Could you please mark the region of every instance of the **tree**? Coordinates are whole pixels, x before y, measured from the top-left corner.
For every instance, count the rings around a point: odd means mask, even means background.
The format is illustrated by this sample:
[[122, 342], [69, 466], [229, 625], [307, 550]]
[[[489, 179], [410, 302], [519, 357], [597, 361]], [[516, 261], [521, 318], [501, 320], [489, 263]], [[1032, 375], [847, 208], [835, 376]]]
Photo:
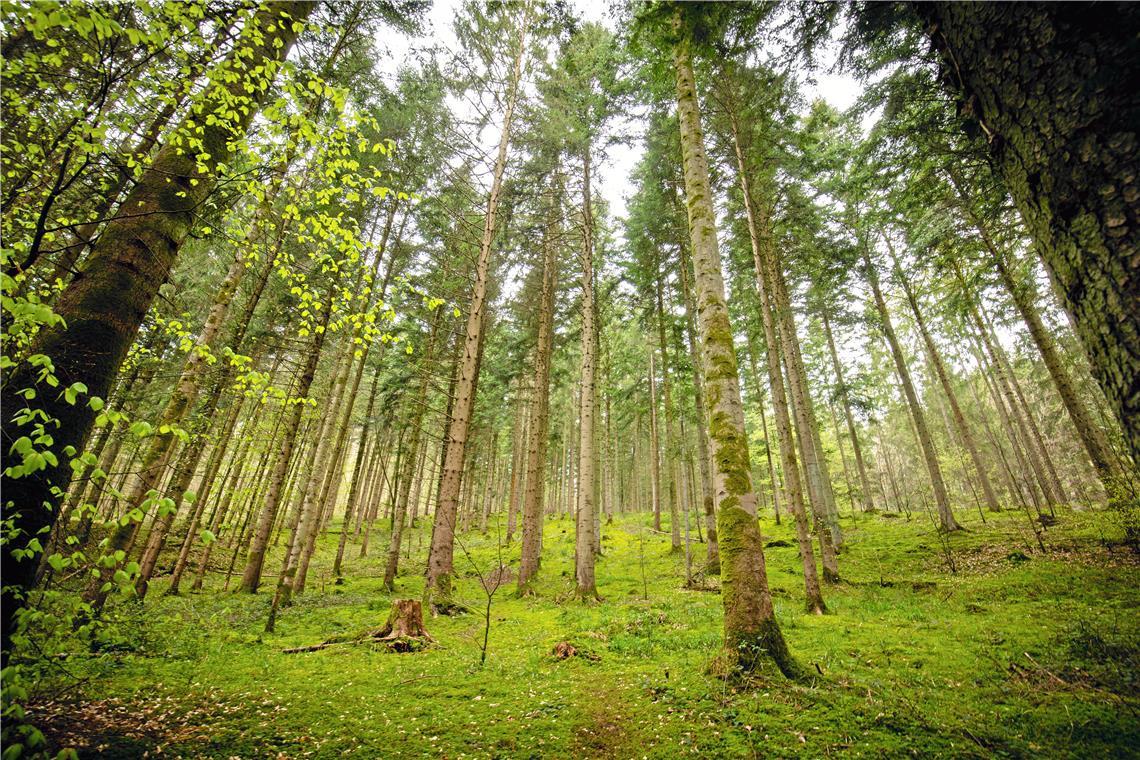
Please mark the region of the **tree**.
[[695, 280], [709, 413], [709, 436], [712, 453], [717, 504], [724, 613], [725, 656], [731, 667], [751, 671], [770, 658], [789, 677], [797, 672], [776, 619], [766, 576], [762, 538], [756, 518], [757, 500], [752, 485], [736, 358], [726, 304], [715, 227], [715, 219], [693, 67], [693, 23], [700, 23], [702, 7], [688, 11], [680, 3], [670, 9], [669, 19], [684, 170], [686, 201], [695, 273]]
[[[942, 61], [944, 80], [962, 96], [960, 109], [967, 122], [985, 135], [994, 164], [1014, 199], [1074, 319], [1097, 380], [1114, 407], [1133, 457], [1140, 460], [1140, 314], [1133, 306], [1140, 298], [1140, 273], [1133, 263], [1140, 237], [1140, 196], [1130, 190], [1137, 174], [1135, 125], [1140, 117], [1140, 100], [1131, 89], [1108, 86], [1109, 81], [1127, 81], [1136, 75], [1135, 34], [1140, 24], [1140, 10], [1129, 4], [1106, 6], [1095, 13], [1070, 5], [980, 5], [937, 2], [914, 4]], [[1040, 82], [1051, 83], [1043, 95], [1037, 91]]]
[[[121, 213], [109, 224], [90, 254], [86, 270], [61, 295], [56, 311], [63, 322], [38, 338], [33, 354], [50, 358], [53, 372], [67, 387], [81, 382], [90, 396], [104, 398], [155, 295], [167, 276], [195, 220], [195, 210], [207, 200], [235, 147], [269, 90], [272, 80], [315, 4], [307, 2], [269, 2], [259, 6], [246, 25], [236, 47], [221, 67], [231, 76], [218, 76], [196, 102], [189, 116], [158, 153], [148, 170], [123, 200]], [[5, 512], [15, 531], [4, 554], [4, 649], [8, 651], [16, 614], [33, 579], [36, 562], [15, 552], [51, 528], [70, 470], [66, 457], [56, 457], [57, 464], [20, 473], [9, 467], [3, 477]], [[82, 448], [97, 414], [89, 404], [68, 403], [66, 398], [46, 393], [34, 410], [26, 404], [41, 372], [37, 366], [25, 362], [11, 372], [4, 387], [2, 404], [9, 414], [16, 412], [15, 425], [4, 425], [5, 445], [11, 446], [28, 423], [54, 428], [50, 446], [61, 451]], [[229, 103], [230, 118], [218, 119], [211, 114], [222, 103]]]

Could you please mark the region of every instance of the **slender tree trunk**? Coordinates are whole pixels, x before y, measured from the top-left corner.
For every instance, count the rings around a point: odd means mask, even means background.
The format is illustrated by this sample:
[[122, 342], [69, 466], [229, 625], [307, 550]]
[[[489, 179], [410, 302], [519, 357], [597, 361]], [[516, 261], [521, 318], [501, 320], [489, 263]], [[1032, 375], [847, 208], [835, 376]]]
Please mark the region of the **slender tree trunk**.
[[511, 542], [516, 528], [516, 523], [520, 500], [525, 487], [525, 481], [526, 453], [529, 442], [529, 410], [530, 404], [528, 398], [520, 392], [516, 401], [517, 407], [515, 426], [513, 432], [512, 465], [510, 484], [507, 529], [505, 541], [508, 546]]
[[[779, 497], [780, 485], [777, 480], [777, 475], [772, 454], [772, 439], [769, 434], [764, 407], [761, 377], [757, 366], [756, 351], [753, 349], [748, 352], [751, 372], [757, 391], [757, 406], [760, 412], [765, 445], [766, 462], [773, 495], [774, 516], [776, 524], [780, 525]], [[786, 402], [782, 399], [778, 402], [773, 396], [773, 409], [777, 403], [784, 403], [783, 411], [787, 413]], [[762, 315], [766, 318], [770, 313], [762, 303], [763, 310]], [[782, 378], [779, 388], [783, 389]], [[799, 485], [798, 470], [796, 481]]]
[[820, 311], [833, 368], [835, 372], [849, 437], [851, 444], [862, 491], [863, 510], [869, 510], [873, 506], [871, 502], [871, 488], [867, 475], [860, 442], [852, 412], [848, 388], [843, 375], [842, 366], [839, 361], [827, 309], [826, 307]]
[[419, 388], [410, 405], [410, 416], [403, 427], [412, 433], [400, 478], [399, 492], [394, 498], [394, 517], [383, 583], [385, 590], [395, 592], [394, 582], [397, 575], [401, 542], [403, 538], [411, 487], [423, 435], [423, 424], [431, 378], [430, 365], [434, 357], [435, 346], [442, 321], [442, 309], [436, 309], [420, 368], [421, 375]]
[[339, 580], [342, 575], [343, 558], [354, 513], [363, 514], [363, 509], [356, 507], [362, 482], [361, 475], [369, 444], [373, 413], [377, 397], [381, 372], [378, 368], [373, 377], [360, 435], [357, 445], [356, 456], [350, 483], [343, 523], [333, 567], [333, 576]]
[[[593, 260], [593, 229], [590, 150], [587, 146], [583, 159], [583, 198], [582, 202], [583, 242], [580, 256], [582, 293], [581, 308], [581, 355], [580, 372], [577, 505], [576, 528], [576, 595], [582, 599], [598, 599], [595, 576], [595, 531], [597, 483], [597, 462], [595, 421], [597, 409], [597, 359], [598, 349]], [[674, 504], [674, 534], [677, 529]]]
[[971, 430], [962, 411], [944, 363], [926, 324], [921, 308], [913, 291], [896, 258], [895, 263], [896, 275], [904, 291], [937, 377], [950, 407], [954, 423], [959, 436], [971, 459], [980, 482], [988, 509], [995, 512], [1000, 510], [999, 504]]
[[451, 577], [453, 569], [454, 535], [468, 432], [475, 400], [478, 360], [482, 352], [490, 255], [496, 227], [496, 219], [511, 136], [513, 115], [519, 93], [531, 8], [527, 3], [519, 31], [520, 39], [506, 93], [504, 118], [487, 206], [464, 342], [463, 355], [455, 388], [455, 405], [447, 433], [448, 444], [428, 561], [424, 594], [429, 607], [436, 608], [435, 599], [447, 604], [451, 596]]
[[955, 531], [961, 529], [954, 516], [925, 416], [919, 403], [903, 353], [893, 328], [885, 300], [881, 291], [878, 275], [864, 245], [861, 250], [866, 276], [870, 285], [881, 322], [880, 327], [888, 343], [917, 434], [934, 492], [941, 528], [945, 531]]
[[661, 354], [661, 388], [664, 408], [663, 443], [663, 451], [670, 518], [671, 550], [676, 552], [681, 550], [681, 529], [678, 509], [677, 478], [675, 463], [678, 459], [678, 440], [674, 430], [675, 413], [672, 401], [668, 350], [665, 329], [664, 287], [660, 265], [658, 260], [656, 275], [657, 322], [658, 341]]
[[547, 468], [547, 449], [550, 403], [550, 367], [553, 339], [554, 298], [557, 273], [556, 248], [557, 244], [559, 193], [556, 188], [552, 190], [542, 244], [544, 253], [540, 310], [538, 318], [529, 430], [523, 494], [522, 519], [522, 540], [518, 587], [519, 593], [526, 593], [530, 582], [539, 569], [543, 520], [543, 500]]
[[[243, 592], [256, 593], [260, 585], [261, 575], [271, 530], [278, 511], [282, 489], [292, 456], [304, 408], [304, 404], [292, 404], [272, 473], [249, 550], [240, 588]], [[331, 317], [334, 288], [332, 281], [326, 291], [319, 329], [314, 330], [309, 350], [297, 384], [295, 396], [299, 398], [307, 397], [315, 375], [317, 366], [327, 333], [326, 328]]]
[[704, 376], [709, 408], [709, 437], [715, 464], [714, 481], [717, 504], [724, 614], [725, 657], [731, 669], [754, 670], [770, 659], [789, 677], [798, 673], [776, 620], [766, 573], [762, 538], [757, 518], [757, 499], [752, 487], [747, 441], [736, 360], [715, 231], [715, 217], [690, 49], [691, 41], [678, 6], [673, 29], [677, 35], [673, 51], [688, 216], [703, 355]]
[[[715, 575], [720, 573], [719, 550], [717, 538], [714, 490], [712, 481], [708, 433], [708, 414], [704, 390], [703, 370], [700, 358], [696, 324], [696, 307], [689, 279], [690, 275], [691, 258], [687, 246], [683, 246], [683, 257], [680, 265], [682, 293], [686, 311], [686, 334], [691, 363], [693, 368], [694, 406], [697, 431], [697, 441], [701, 486], [702, 507], [706, 522], [706, 574]], [[779, 519], [777, 507], [777, 524]]]
[[1052, 335], [1044, 324], [1036, 304], [1037, 296], [1034, 287], [1015, 274], [1009, 257], [999, 249], [989, 232], [988, 227], [974, 209], [956, 170], [948, 167], [947, 173], [958, 196], [959, 206], [974, 227], [996, 265], [999, 276], [1025, 323], [1089, 457], [1107, 491], [1112, 493], [1123, 473], [1119, 458], [1113, 451], [1103, 430], [1095, 423], [1087, 406], [1077, 393], [1072, 378], [1064, 365]]
[[661, 492], [660, 451], [658, 428], [655, 361], [656, 349], [651, 347], [649, 351], [648, 383], [649, 387], [650, 431], [650, 491], [655, 530], [661, 532]]

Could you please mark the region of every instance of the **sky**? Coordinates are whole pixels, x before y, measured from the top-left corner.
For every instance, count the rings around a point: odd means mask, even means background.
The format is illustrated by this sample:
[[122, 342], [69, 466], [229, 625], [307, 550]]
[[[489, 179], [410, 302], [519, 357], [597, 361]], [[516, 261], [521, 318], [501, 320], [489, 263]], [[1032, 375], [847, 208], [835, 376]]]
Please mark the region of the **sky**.
[[[428, 14], [424, 35], [418, 39], [384, 32], [379, 47], [388, 53], [376, 65], [390, 71], [411, 62], [411, 53], [418, 48], [437, 46], [453, 50], [457, 45], [452, 25], [460, 10], [462, 0], [435, 0]], [[633, 171], [643, 152], [643, 146], [639, 138], [625, 143], [613, 144], [596, 171], [596, 187], [609, 206], [612, 215], [618, 219], [625, 215], [628, 200], [634, 190], [631, 180]], [[821, 97], [836, 109], [844, 110], [854, 104], [862, 91], [862, 85], [851, 76], [831, 72], [838, 51], [834, 44], [824, 49], [819, 57], [820, 66], [811, 79], [805, 77], [801, 92], [807, 104]], [[610, 4], [599, 0], [571, 0], [568, 4], [580, 18], [601, 23], [616, 32], [614, 15], [610, 11]], [[613, 129], [636, 136], [640, 126], [636, 118], [627, 118], [612, 124]], [[498, 133], [493, 126], [484, 131], [483, 140], [488, 143], [487, 154], [491, 155]], [[452, 100], [452, 107], [460, 112], [469, 107], [460, 100]]]

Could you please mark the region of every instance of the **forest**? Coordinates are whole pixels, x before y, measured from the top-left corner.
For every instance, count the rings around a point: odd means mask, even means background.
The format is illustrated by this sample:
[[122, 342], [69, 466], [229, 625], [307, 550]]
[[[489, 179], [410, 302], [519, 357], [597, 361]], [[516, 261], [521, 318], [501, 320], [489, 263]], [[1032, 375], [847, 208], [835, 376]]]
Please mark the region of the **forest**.
[[495, 0], [11, 0], [0, 6], [0, 296], [2, 758], [209, 758], [1139, 757], [1140, 726], [1140, 4], [1087, 3]]

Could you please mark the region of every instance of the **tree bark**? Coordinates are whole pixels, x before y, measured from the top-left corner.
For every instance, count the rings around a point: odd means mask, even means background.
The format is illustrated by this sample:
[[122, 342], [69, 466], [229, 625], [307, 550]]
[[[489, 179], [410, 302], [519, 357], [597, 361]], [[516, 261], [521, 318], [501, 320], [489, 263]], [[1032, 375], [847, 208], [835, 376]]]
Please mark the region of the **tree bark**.
[[680, 5], [674, 12], [673, 58], [687, 206], [703, 355], [705, 390], [709, 406], [709, 436], [713, 456], [721, 561], [725, 656], [729, 669], [754, 670], [770, 659], [788, 676], [799, 674], [776, 620], [767, 580], [762, 538], [757, 518], [757, 498], [753, 491], [737, 364], [726, 300], [715, 228], [715, 216], [691, 54], [691, 33], [684, 25]]
[[1140, 7], [1127, 3], [1106, 4], [1091, 12], [1083, 6], [1060, 3], [930, 3], [913, 3], [943, 61], [944, 79], [963, 96], [960, 108], [985, 134], [997, 172], [1002, 176], [1062, 294], [1066, 307], [1072, 313], [1096, 378], [1115, 409], [1133, 458], [1140, 461], [1140, 310], [1135, 307], [1140, 301], [1140, 205], [1137, 125], [1140, 121], [1140, 97], [1135, 87], [1116, 84], [1140, 79], [1140, 63], [1135, 53]]
[[[277, 514], [285, 478], [289, 468], [304, 408], [304, 404], [296, 403], [291, 405], [277, 456], [248, 554], [240, 589], [248, 593], [256, 593], [260, 585], [261, 574], [272, 527]], [[299, 377], [295, 394], [295, 398], [306, 398], [313, 381], [327, 332], [326, 328], [331, 318], [334, 289], [331, 282], [325, 293], [326, 298], [319, 327], [315, 329], [303, 368]]]

